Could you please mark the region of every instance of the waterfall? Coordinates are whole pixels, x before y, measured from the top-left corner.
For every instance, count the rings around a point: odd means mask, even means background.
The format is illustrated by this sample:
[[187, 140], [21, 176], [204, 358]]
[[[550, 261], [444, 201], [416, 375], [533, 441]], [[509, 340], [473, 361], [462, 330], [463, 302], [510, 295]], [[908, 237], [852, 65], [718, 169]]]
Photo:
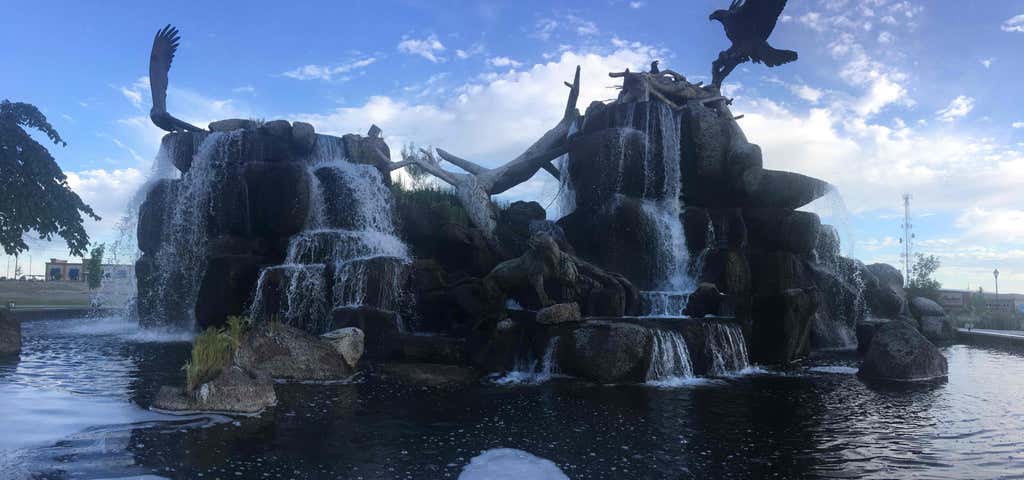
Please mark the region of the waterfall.
[[533, 356], [532, 352], [528, 353], [525, 359], [518, 359], [513, 369], [494, 381], [502, 385], [525, 384], [538, 384], [547, 382], [560, 373], [557, 363], [557, 351], [560, 337], [553, 337], [549, 340], [543, 356], [539, 363]]
[[741, 329], [737, 325], [731, 324], [712, 323], [706, 325], [705, 347], [709, 361], [709, 375], [720, 376], [742, 371], [750, 366], [744, 337]]
[[224, 161], [228, 158], [227, 151], [233, 143], [241, 140], [241, 131], [229, 132], [214, 132], [207, 136], [200, 145], [189, 170], [181, 176], [180, 181], [169, 187], [164, 204], [163, 219], [164, 225], [164, 238], [155, 255], [156, 270], [153, 285], [156, 301], [151, 315], [160, 325], [173, 325], [191, 329], [195, 326], [194, 307], [207, 262], [207, 219], [212, 207], [213, 197], [224, 180]]
[[[644, 153], [644, 180], [643, 211], [655, 228], [655, 257], [659, 268], [655, 275], [658, 280], [657, 291], [643, 293], [646, 302], [650, 307], [645, 314], [651, 316], [682, 316], [686, 305], [687, 294], [695, 289], [695, 282], [689, 271], [689, 256], [680, 215], [683, 207], [680, 199], [682, 176], [680, 165], [681, 152], [680, 141], [681, 116], [662, 102], [647, 102], [646, 128], [649, 140]], [[659, 151], [652, 153], [650, 143], [654, 140], [660, 140]], [[654, 167], [659, 164], [654, 155], [661, 156], [661, 170], [657, 172]], [[656, 181], [660, 176], [660, 188]], [[657, 122], [651, 121], [656, 114]], [[656, 130], [651, 126], [656, 123]]]
[[679, 332], [651, 329], [651, 354], [646, 379], [648, 384], [664, 386], [676, 385], [694, 378], [694, 372], [689, 352], [684, 338]]
[[[310, 207], [304, 230], [290, 238], [286, 259], [283, 265], [266, 268], [261, 272], [251, 310], [253, 316], [280, 314], [283, 321], [317, 332], [328, 327], [330, 310], [336, 307], [354, 307], [366, 305], [389, 310], [397, 309], [401, 294], [403, 267], [410, 262], [406, 245], [394, 234], [391, 194], [376, 167], [351, 163], [345, 157], [343, 143], [333, 137], [319, 136], [316, 148], [307, 161], [310, 196]], [[266, 297], [266, 290], [273, 290], [273, 281], [283, 281], [287, 286], [277, 288], [278, 294], [285, 297], [275, 303]]]

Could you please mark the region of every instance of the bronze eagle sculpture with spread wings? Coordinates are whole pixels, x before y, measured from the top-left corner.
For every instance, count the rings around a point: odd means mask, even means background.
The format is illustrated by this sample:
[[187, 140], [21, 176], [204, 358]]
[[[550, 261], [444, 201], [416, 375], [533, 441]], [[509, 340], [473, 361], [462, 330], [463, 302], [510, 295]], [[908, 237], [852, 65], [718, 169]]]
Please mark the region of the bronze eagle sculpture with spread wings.
[[721, 22], [727, 36], [732, 43], [730, 48], [720, 53], [718, 59], [713, 62], [713, 85], [720, 88], [722, 82], [732, 71], [735, 67], [747, 61], [764, 64], [769, 67], [773, 67], [796, 61], [799, 55], [795, 51], [775, 49], [766, 42], [773, 31], [788, 0], [733, 0], [728, 10], [716, 10], [708, 19]]
[[203, 131], [201, 129], [174, 117], [166, 111], [166, 98], [168, 83], [168, 74], [179, 40], [178, 30], [174, 27], [168, 25], [158, 31], [154, 39], [150, 58], [149, 75], [152, 98], [152, 107], [150, 113], [151, 121], [160, 128], [169, 132], [182, 131]]

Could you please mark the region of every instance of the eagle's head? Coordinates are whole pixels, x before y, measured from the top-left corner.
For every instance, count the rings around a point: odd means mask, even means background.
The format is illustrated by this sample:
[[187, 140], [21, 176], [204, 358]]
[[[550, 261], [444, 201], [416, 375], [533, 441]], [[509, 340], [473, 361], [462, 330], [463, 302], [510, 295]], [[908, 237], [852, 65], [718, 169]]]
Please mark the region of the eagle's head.
[[712, 13], [709, 17], [709, 21], [713, 21], [717, 20], [721, 22], [730, 15], [730, 10], [723, 10], [719, 9]]

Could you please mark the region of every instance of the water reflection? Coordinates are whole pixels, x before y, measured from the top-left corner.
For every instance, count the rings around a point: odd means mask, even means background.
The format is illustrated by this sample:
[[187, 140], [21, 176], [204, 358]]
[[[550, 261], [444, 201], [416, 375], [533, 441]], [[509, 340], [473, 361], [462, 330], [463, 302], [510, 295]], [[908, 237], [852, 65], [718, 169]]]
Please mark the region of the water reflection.
[[960, 346], [946, 348], [950, 369], [949, 383], [902, 387], [864, 383], [854, 375], [857, 357], [849, 353], [831, 352], [796, 370], [729, 377], [670, 389], [645, 386], [604, 387], [561, 378], [542, 385], [499, 386], [490, 382], [438, 389], [395, 384], [370, 376], [360, 383], [329, 385], [278, 384], [279, 406], [255, 418], [200, 417], [184, 419], [157, 415], [145, 409], [159, 384], [179, 382], [187, 344], [133, 340], [136, 334], [40, 323], [26, 325], [26, 351], [21, 363], [0, 365], [0, 407], [29, 419], [18, 428], [41, 431], [15, 435], [20, 445], [37, 445], [13, 455], [11, 442], [0, 447], [0, 461], [22, 473], [89, 478], [150, 474], [175, 478], [280, 476], [294, 478], [455, 478], [469, 461], [485, 450], [515, 448], [552, 461], [571, 478], [755, 478], [762, 477], [885, 478], [916, 476], [932, 478], [982, 478], [1024, 474], [1024, 407], [1017, 402], [1024, 389], [1024, 360], [1017, 354]]

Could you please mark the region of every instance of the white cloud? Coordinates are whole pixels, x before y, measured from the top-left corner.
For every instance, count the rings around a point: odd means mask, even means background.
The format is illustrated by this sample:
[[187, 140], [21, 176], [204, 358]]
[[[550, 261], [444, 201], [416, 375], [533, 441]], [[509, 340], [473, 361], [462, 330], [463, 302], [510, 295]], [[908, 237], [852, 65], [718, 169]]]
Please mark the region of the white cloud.
[[962, 213], [956, 220], [956, 227], [966, 230], [966, 235], [970, 238], [987, 240], [991, 242], [1008, 243], [1024, 242], [1024, 210], [1008, 208], [1002, 209], [989, 209], [977, 207], [973, 207]]
[[513, 67], [513, 68], [521, 66], [522, 64], [521, 62], [514, 60], [508, 57], [501, 56], [488, 59], [488, 63], [492, 66], [501, 68], [504, 67]]
[[255, 93], [256, 89], [251, 85], [245, 85], [234, 88], [232, 91], [235, 93]]
[[397, 47], [399, 51], [407, 54], [420, 56], [434, 63], [442, 62], [446, 59], [437, 55], [446, 50], [444, 46], [433, 33], [430, 36], [422, 39], [409, 38], [407, 37], [402, 40]]
[[131, 84], [131, 85], [119, 87], [121, 94], [135, 107], [140, 109], [147, 105], [145, 101], [146, 97], [149, 97], [150, 93], [149, 76], [141, 77]]
[[578, 35], [583, 36], [592, 36], [600, 32], [597, 25], [593, 22], [574, 15], [568, 15], [567, 19]]
[[823, 91], [809, 86], [805, 84], [799, 85], [790, 85], [789, 88], [796, 96], [809, 102], [816, 105], [823, 96]]
[[961, 95], [952, 100], [951, 102], [947, 107], [938, 111], [937, 115], [939, 119], [945, 122], [953, 122], [955, 119], [963, 117], [970, 113], [974, 109], [975, 99], [971, 97], [963, 95]]
[[629, 4], [630, 8], [634, 9], [638, 9], [643, 7], [645, 5], [645, 1], [631, 1]]
[[880, 32], [877, 38], [877, 41], [882, 44], [885, 45], [893, 43], [895, 41], [895, 37], [892, 33], [885, 31]]
[[333, 66], [319, 65], [312, 64], [301, 66], [293, 70], [281, 73], [281, 75], [291, 78], [301, 80], [319, 79], [328, 81], [338, 78], [342, 80], [347, 80], [348, 78], [345, 74], [364, 68], [376, 62], [376, 58], [372, 57], [368, 57]]
[[991, 67], [995, 60], [994, 58], [988, 58], [980, 61], [980, 62], [986, 69], [991, 68]]
[[1002, 31], [1007, 32], [1024, 33], [1024, 14], [1020, 14], [1013, 17], [1004, 21], [1000, 27]]

